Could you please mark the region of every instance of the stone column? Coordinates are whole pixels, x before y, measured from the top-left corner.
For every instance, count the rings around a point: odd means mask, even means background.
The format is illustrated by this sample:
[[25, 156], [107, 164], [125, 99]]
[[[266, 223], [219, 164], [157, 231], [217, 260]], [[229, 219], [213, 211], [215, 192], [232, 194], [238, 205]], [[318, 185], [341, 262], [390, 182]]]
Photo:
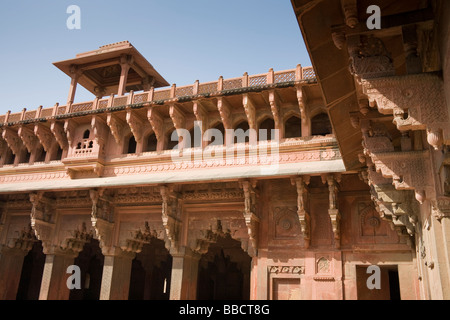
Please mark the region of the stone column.
[[0, 300], [15, 300], [21, 276], [22, 267], [24, 259], [28, 251], [17, 248], [8, 248], [6, 247], [1, 250], [0, 255]]
[[100, 296], [100, 300], [127, 300], [129, 295], [132, 261], [135, 257], [135, 253], [124, 252], [117, 248], [113, 253], [105, 254], [101, 288]]
[[170, 300], [195, 300], [197, 295], [198, 264], [200, 259], [200, 255], [191, 251], [190, 249], [183, 248], [176, 253], [171, 253], [173, 258], [170, 292]]
[[79, 77], [81, 76], [82, 72], [78, 70], [76, 66], [72, 66], [70, 71], [71, 77], [71, 82], [68, 96], [66, 112], [70, 112], [70, 108], [74, 101], [77, 86]]
[[119, 85], [118, 92], [118, 96], [122, 96], [125, 94], [128, 75], [128, 73], [130, 69], [132, 61], [131, 57], [126, 56], [122, 56], [120, 60], [121, 70], [120, 80]]
[[70, 290], [67, 285], [67, 279], [71, 275], [67, 273], [67, 268], [71, 265], [73, 265], [78, 252], [67, 251], [69, 252], [55, 252], [51, 254], [46, 254], [46, 257], [40, 291], [39, 300], [68, 300], [70, 295]]

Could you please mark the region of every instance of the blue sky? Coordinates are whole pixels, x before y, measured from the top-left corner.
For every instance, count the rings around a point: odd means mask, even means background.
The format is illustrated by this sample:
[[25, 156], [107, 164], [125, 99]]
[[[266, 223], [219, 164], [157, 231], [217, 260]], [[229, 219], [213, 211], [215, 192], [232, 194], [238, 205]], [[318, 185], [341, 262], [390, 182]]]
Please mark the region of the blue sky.
[[[275, 71], [295, 68], [296, 64], [311, 65], [291, 4], [290, 0], [229, 0], [225, 1], [211, 0], [130, 0], [126, 1], [106, 0], [2, 0], [0, 15], [0, 37], [1, 41], [0, 60], [0, 115], [8, 111], [19, 112], [24, 108], [32, 110], [39, 106], [52, 107], [57, 101], [62, 105], [66, 104], [70, 79], [51, 63], [72, 58], [78, 53], [94, 50], [103, 45], [128, 40], [140, 51], [169, 83], [175, 83], [179, 86], [193, 83], [197, 79], [201, 82], [214, 81], [221, 75], [225, 78], [241, 76], [245, 72], [256, 74], [267, 72], [272, 67]], [[65, 24], [70, 15], [66, 11], [71, 4], [81, 8], [81, 30], [69, 30]], [[79, 86], [77, 90], [76, 102], [92, 100], [94, 96]]]

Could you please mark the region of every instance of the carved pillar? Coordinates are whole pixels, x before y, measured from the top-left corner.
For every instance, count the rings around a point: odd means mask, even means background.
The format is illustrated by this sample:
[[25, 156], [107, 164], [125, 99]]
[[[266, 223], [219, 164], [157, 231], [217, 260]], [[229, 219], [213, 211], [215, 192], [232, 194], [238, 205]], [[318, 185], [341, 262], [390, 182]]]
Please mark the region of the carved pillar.
[[128, 109], [127, 112], [126, 116], [126, 120], [135, 139], [137, 143], [136, 153], [138, 153], [142, 152], [143, 142], [143, 134], [145, 126], [145, 125], [142, 119], [130, 109]]
[[78, 82], [79, 79], [82, 74], [82, 70], [78, 70], [77, 66], [71, 66], [70, 70], [71, 82], [68, 97], [66, 111], [66, 113], [70, 113], [71, 107], [74, 101], [77, 86]]
[[308, 192], [307, 185], [309, 185], [310, 180], [310, 176], [305, 176], [301, 177], [291, 178], [291, 183], [296, 186], [297, 192], [297, 212], [299, 220], [305, 243], [305, 248], [309, 248], [311, 236], [310, 232], [311, 230], [310, 223], [310, 216], [308, 212]]
[[178, 193], [174, 191], [172, 187], [165, 186], [161, 186], [160, 191], [162, 198], [162, 218], [163, 224], [166, 234], [166, 238], [165, 243], [166, 249], [172, 252], [176, 252], [179, 248], [180, 242], [181, 220], [181, 201]]
[[304, 95], [303, 92], [302, 86], [298, 85], [296, 88], [297, 98], [298, 103], [300, 112], [302, 126], [301, 127], [301, 136], [303, 137], [310, 136], [311, 134], [311, 129], [309, 124], [307, 120], [306, 111], [305, 100], [306, 100]]
[[334, 236], [335, 248], [340, 249], [340, 223], [341, 215], [338, 209], [338, 184], [340, 181], [340, 175], [336, 174], [336, 175], [326, 175], [326, 181], [328, 185], [329, 195], [329, 207], [328, 211], [330, 218], [333, 232]]
[[173, 258], [172, 263], [172, 268], [170, 292], [170, 300], [196, 300], [197, 288], [198, 265], [201, 255], [192, 251], [188, 248], [184, 247], [171, 254]]
[[243, 188], [245, 202], [244, 203], [244, 211], [243, 213], [248, 232], [249, 239], [248, 246], [247, 252], [252, 258], [257, 256], [258, 246], [259, 228], [259, 224], [260, 220], [256, 213], [256, 182], [245, 181], [241, 181], [240, 183], [242, 190]]
[[230, 145], [234, 143], [233, 138], [233, 136], [229, 136], [228, 132], [231, 132], [232, 126], [232, 108], [228, 102], [225, 98], [226, 97], [218, 97], [217, 100], [217, 106], [225, 131], [226, 134], [224, 138], [224, 144], [226, 145]]
[[[0, 245], [0, 300], [15, 300], [20, 280], [23, 262], [26, 255], [31, 250], [36, 239], [31, 228], [25, 229], [20, 234], [19, 238], [4, 246]], [[0, 218], [0, 224], [2, 221], [0, 216]]]
[[185, 147], [189, 148], [190, 146], [190, 141], [184, 141], [184, 139], [181, 129], [185, 129], [186, 123], [186, 118], [184, 112], [179, 109], [176, 105], [171, 105], [169, 111], [170, 116], [173, 122], [174, 126], [177, 131], [178, 139], [178, 149], [181, 150], [185, 148]]
[[269, 101], [275, 125], [275, 129], [280, 131], [279, 132], [279, 139], [283, 139], [284, 137], [284, 124], [280, 114], [281, 106], [281, 102], [280, 98], [278, 94], [275, 90], [270, 90], [269, 93]]
[[130, 69], [133, 62], [131, 56], [127, 56], [123, 55], [125, 56], [121, 56], [120, 60], [121, 72], [119, 85], [118, 90], [118, 96], [122, 96], [125, 94], [128, 75]]

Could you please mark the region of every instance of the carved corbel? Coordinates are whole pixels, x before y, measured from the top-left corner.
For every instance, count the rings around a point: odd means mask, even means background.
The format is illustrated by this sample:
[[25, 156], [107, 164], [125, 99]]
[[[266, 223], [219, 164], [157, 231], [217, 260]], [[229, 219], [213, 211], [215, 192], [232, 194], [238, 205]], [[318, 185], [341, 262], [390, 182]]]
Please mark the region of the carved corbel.
[[118, 118], [118, 117], [111, 113], [107, 113], [107, 125], [109, 126], [111, 133], [113, 136], [117, 144], [120, 145], [123, 139], [123, 134], [125, 125], [123, 121]]
[[201, 255], [207, 253], [209, 248], [210, 244], [217, 242], [220, 237], [225, 237], [230, 234], [230, 229], [225, 232], [223, 231], [221, 221], [217, 219], [217, 224], [213, 229], [212, 225], [210, 229], [202, 230], [191, 230], [190, 233], [191, 233], [189, 238], [191, 239], [190, 244], [190, 249], [195, 252]]
[[182, 112], [175, 104], [171, 104], [169, 110], [169, 114], [171, 118], [178, 135], [179, 139], [179, 145], [184, 145], [183, 136], [178, 130], [185, 129], [186, 125], [186, 118], [184, 112]]
[[309, 248], [311, 236], [310, 232], [311, 230], [310, 221], [310, 216], [307, 210], [308, 204], [308, 191], [307, 186], [310, 182], [310, 176], [304, 176], [300, 177], [291, 178], [292, 185], [296, 186], [297, 192], [297, 212], [300, 223], [301, 231], [303, 235], [305, 243], [305, 248]]
[[[20, 233], [18, 238], [10, 239], [10, 240], [6, 245], [7, 248], [12, 249], [17, 249], [21, 251], [25, 254], [31, 250], [34, 244], [37, 240], [35, 233], [30, 224], [29, 226], [23, 229]], [[1, 230], [2, 225], [0, 223], [0, 232]], [[2, 249], [0, 245], [0, 254]]]
[[249, 94], [243, 94], [243, 102], [244, 110], [248, 120], [249, 128], [252, 129], [256, 130], [256, 108], [254, 103], [252, 99]]
[[36, 124], [34, 128], [34, 132], [46, 152], [50, 152], [51, 149], [53, 145], [53, 135], [49, 128], [48, 128], [42, 124]]
[[127, 112], [126, 116], [126, 120], [136, 141], [140, 141], [143, 137], [143, 132], [145, 127], [144, 124], [143, 120], [138, 116], [130, 109], [128, 109]]
[[147, 116], [153, 130], [158, 141], [163, 141], [164, 135], [164, 124], [162, 116], [156, 111], [154, 107], [149, 107], [148, 110]]
[[164, 228], [166, 232], [166, 248], [170, 251], [177, 252], [179, 248], [180, 243], [181, 221], [180, 222], [181, 214], [181, 201], [178, 193], [173, 191], [167, 186], [161, 186], [160, 191], [162, 198], [162, 219]]
[[67, 136], [65, 132], [64, 126], [63, 124], [59, 122], [53, 121], [51, 124], [50, 129], [54, 136], [61, 149], [63, 150], [68, 147], [68, 143]]
[[66, 253], [70, 253], [76, 256], [82, 251], [86, 243], [88, 243], [92, 240], [93, 234], [92, 230], [88, 230], [85, 222], [83, 222], [81, 228], [77, 228], [74, 232], [73, 230], [71, 237], [64, 240], [60, 247], [61, 250]]
[[432, 201], [432, 214], [440, 223], [443, 218], [449, 218], [450, 216], [450, 197], [438, 197], [436, 200]]
[[19, 155], [23, 145], [22, 141], [16, 132], [12, 129], [8, 128], [4, 128], [3, 131], [2, 135], [3, 139], [7, 142], [9, 148], [10, 148], [14, 155]]
[[246, 225], [248, 230], [249, 242], [248, 254], [253, 257], [257, 256], [258, 244], [258, 232], [260, 220], [256, 213], [256, 181], [250, 181], [246, 180], [240, 182], [240, 185], [243, 190], [245, 202], [244, 203], [244, 211], [243, 213]]

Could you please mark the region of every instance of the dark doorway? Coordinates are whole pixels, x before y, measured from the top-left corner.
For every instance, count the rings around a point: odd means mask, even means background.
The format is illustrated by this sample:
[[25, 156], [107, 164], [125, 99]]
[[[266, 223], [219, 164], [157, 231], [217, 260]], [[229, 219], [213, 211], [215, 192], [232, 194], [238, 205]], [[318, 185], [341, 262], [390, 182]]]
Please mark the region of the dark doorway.
[[101, 251], [98, 240], [92, 239], [90, 242], [85, 244], [83, 249], [75, 260], [73, 265], [79, 266], [81, 273], [81, 289], [75, 289], [70, 292], [69, 300], [99, 300], [101, 287], [102, 275], [103, 273], [104, 257]]
[[37, 241], [32, 248], [25, 257], [23, 262], [22, 271], [17, 294], [16, 297], [17, 300], [38, 300], [39, 296], [42, 278], [45, 262], [45, 254], [43, 253], [43, 249], [41, 241]]
[[132, 262], [132, 267], [128, 300], [169, 300], [172, 265], [172, 258], [171, 256], [165, 247], [164, 241], [153, 238], [150, 244], [145, 244], [141, 252], [137, 254], [135, 259]]
[[128, 154], [132, 154], [136, 153], [137, 143], [134, 136], [133, 135], [129, 138], [128, 142], [128, 146], [127, 151]]
[[357, 286], [357, 296], [358, 300], [401, 300], [398, 270], [398, 266], [394, 266], [380, 266], [379, 278], [379, 288], [368, 288], [368, 282], [375, 285], [375, 272], [371, 271], [367, 272], [369, 266], [356, 266]]
[[197, 291], [197, 300], [248, 300], [250, 296], [250, 272], [251, 260], [250, 256], [242, 250], [240, 242], [227, 235], [226, 237], [220, 237], [216, 243], [210, 245], [208, 252], [202, 256], [199, 262], [199, 267]]
[[285, 138], [290, 138], [301, 137], [301, 119], [295, 116], [293, 116], [286, 120], [285, 125]]

